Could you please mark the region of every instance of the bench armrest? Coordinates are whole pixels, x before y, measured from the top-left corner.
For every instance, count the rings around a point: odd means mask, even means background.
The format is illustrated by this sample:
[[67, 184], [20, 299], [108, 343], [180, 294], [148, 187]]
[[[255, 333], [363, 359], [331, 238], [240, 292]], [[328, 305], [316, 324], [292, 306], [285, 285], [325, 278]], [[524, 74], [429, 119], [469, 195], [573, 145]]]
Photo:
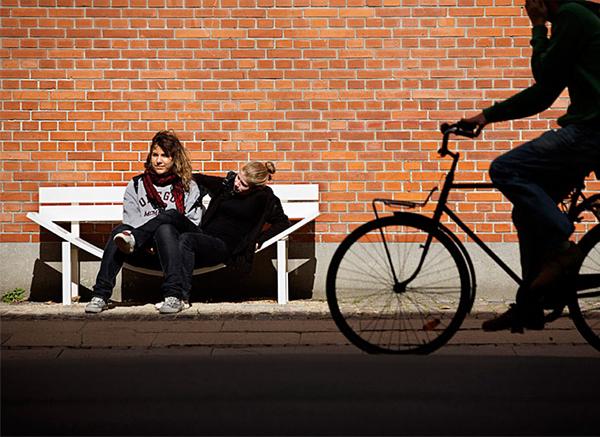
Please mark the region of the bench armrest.
[[304, 218], [273, 237], [265, 241], [261, 246], [256, 252], [257, 253], [259, 252], [280, 240], [287, 237], [292, 233], [306, 224], [316, 219], [321, 213], [315, 213]]

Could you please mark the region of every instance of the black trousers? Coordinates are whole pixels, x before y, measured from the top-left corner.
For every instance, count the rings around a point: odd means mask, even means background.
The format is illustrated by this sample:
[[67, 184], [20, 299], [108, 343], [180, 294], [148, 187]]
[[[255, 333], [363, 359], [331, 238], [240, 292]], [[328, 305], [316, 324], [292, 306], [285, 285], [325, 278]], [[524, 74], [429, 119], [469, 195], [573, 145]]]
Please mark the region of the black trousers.
[[[156, 263], [156, 257], [148, 256], [146, 248], [154, 245], [158, 258], [158, 263], [164, 274], [164, 280], [161, 286], [161, 290], [164, 297], [174, 296], [179, 298], [183, 297], [184, 286], [182, 272], [182, 258], [179, 245], [179, 238], [181, 233], [198, 229], [191, 221], [173, 209], [160, 214], [143, 225], [137, 228], [122, 224], [113, 229], [105, 248], [100, 267], [93, 290], [92, 295], [108, 300], [111, 296], [116, 282], [116, 277], [125, 262], [133, 264], [153, 267]], [[129, 255], [122, 253], [113, 241], [114, 236], [125, 230], [131, 231], [136, 241], [135, 249], [133, 253]]]
[[181, 235], [179, 241], [180, 251], [182, 258], [182, 265], [183, 299], [189, 300], [192, 287], [192, 278], [194, 268], [206, 267], [216, 265], [225, 262], [230, 256], [230, 251], [224, 241], [217, 237], [206, 234], [200, 230], [196, 232], [188, 232]]

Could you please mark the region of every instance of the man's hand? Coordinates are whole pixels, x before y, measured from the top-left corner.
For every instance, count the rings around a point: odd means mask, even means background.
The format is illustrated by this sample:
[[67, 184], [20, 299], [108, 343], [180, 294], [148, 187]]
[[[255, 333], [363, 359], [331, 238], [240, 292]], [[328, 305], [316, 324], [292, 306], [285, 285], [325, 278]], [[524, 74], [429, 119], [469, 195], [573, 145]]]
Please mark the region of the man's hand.
[[487, 123], [487, 121], [483, 113], [484, 112], [482, 112], [477, 115], [473, 117], [461, 119], [461, 123], [462, 122], [470, 124], [475, 124], [480, 127], [483, 128]]
[[548, 11], [546, 6], [543, 0], [525, 0], [525, 6], [526, 10], [532, 24], [532, 26], [545, 25], [548, 15]]

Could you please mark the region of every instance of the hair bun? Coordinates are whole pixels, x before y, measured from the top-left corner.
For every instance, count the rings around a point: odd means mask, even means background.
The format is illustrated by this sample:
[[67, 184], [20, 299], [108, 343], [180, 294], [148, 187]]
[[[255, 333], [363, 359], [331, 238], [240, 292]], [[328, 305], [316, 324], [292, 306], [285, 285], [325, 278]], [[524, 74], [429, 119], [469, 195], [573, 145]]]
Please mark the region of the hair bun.
[[264, 164], [269, 174], [274, 174], [276, 171], [275, 165], [273, 162], [269, 161], [268, 161]]

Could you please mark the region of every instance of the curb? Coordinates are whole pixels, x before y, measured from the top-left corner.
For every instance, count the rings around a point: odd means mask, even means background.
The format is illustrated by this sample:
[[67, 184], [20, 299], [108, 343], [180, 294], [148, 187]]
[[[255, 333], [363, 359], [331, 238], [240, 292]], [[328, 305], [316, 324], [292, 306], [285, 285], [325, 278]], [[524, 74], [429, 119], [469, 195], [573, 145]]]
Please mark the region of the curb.
[[[131, 306], [119, 305], [108, 311], [93, 315], [85, 314], [83, 302], [66, 307], [60, 304], [27, 303], [15, 305], [0, 305], [1, 336], [3, 356], [8, 352], [28, 349], [43, 350], [108, 350], [113, 349], [125, 351], [193, 350], [211, 354], [216, 351], [293, 352], [331, 352], [360, 353], [338, 330], [330, 316], [326, 303], [317, 301], [295, 301], [286, 305], [262, 301], [256, 302], [207, 304], [195, 302], [191, 308], [175, 315], [159, 315], [152, 304]], [[550, 324], [544, 331], [527, 331], [523, 334], [512, 334], [506, 331], [493, 333], [480, 331], [481, 321], [496, 314], [489, 305], [469, 315], [453, 338], [440, 351], [444, 353], [464, 353], [481, 354], [496, 353], [516, 355], [535, 351], [553, 354], [600, 356], [580, 335], [569, 318], [563, 317]]]

